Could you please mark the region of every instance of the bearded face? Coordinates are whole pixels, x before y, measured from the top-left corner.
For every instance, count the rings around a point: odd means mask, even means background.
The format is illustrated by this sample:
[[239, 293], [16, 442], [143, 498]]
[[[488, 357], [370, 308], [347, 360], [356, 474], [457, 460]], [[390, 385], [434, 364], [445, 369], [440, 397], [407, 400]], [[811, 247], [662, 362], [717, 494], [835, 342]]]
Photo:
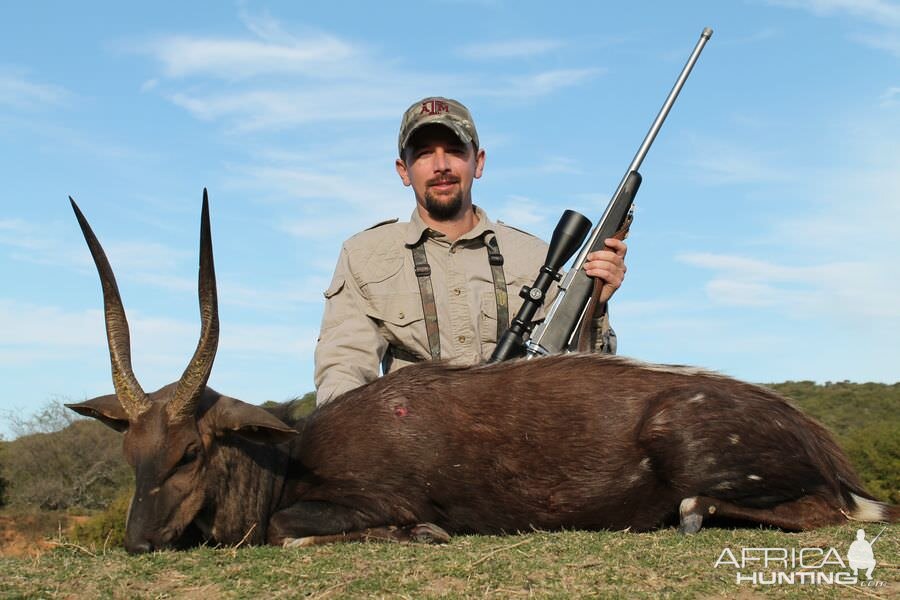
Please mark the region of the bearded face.
[[416, 131], [404, 152], [403, 158], [396, 161], [397, 170], [404, 184], [413, 188], [417, 201], [428, 213], [431, 218], [437, 221], [450, 221], [472, 207], [471, 191], [473, 180], [480, 177], [484, 163], [484, 150], [478, 150], [470, 143], [464, 143], [449, 129], [441, 125], [427, 125]]

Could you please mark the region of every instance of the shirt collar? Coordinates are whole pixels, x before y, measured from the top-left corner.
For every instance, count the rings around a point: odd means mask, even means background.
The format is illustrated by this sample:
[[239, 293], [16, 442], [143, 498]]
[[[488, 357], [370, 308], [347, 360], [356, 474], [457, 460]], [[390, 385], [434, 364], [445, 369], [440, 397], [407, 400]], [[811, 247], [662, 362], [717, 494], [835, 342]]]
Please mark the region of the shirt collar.
[[[404, 241], [407, 246], [413, 246], [419, 243], [424, 234], [430, 237], [443, 237], [443, 234], [432, 229], [422, 220], [416, 207], [411, 215]], [[476, 239], [482, 237], [486, 233], [491, 233], [495, 232], [496, 227], [494, 222], [490, 220], [485, 211], [476, 205], [473, 205], [478, 221], [474, 228], [461, 236], [457, 241]]]

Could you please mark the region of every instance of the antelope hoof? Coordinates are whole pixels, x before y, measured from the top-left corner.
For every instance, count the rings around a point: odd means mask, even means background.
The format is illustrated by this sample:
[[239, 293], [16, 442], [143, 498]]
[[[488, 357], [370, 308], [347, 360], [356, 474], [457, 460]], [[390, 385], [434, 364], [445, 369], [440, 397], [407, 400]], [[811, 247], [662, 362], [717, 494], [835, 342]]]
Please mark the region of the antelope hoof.
[[702, 526], [702, 517], [699, 515], [693, 515], [693, 514], [681, 518], [678, 530], [679, 534], [693, 534], [698, 532]]
[[702, 512], [698, 511], [699, 505], [697, 498], [686, 498], [681, 502], [679, 510], [680, 520], [678, 531], [682, 534], [692, 534], [696, 533], [701, 529], [703, 520]]
[[409, 540], [418, 543], [441, 544], [450, 542], [450, 536], [445, 530], [434, 524], [430, 523], [424, 523], [413, 526], [409, 529]]

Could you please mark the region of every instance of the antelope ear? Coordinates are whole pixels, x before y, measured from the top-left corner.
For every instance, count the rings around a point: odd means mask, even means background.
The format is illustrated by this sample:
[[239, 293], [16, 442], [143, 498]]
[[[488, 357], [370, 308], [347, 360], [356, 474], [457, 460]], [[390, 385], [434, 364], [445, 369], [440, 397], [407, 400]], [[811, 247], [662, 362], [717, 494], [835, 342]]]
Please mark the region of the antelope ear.
[[84, 416], [95, 418], [116, 431], [123, 432], [127, 429], [129, 424], [128, 417], [121, 405], [116, 394], [112, 394], [98, 397], [79, 403], [66, 404], [65, 406], [74, 411]]
[[284, 442], [299, 434], [298, 432], [264, 409], [227, 396], [220, 396], [202, 418], [205, 428], [209, 427], [215, 435], [237, 435], [252, 441], [273, 444]]

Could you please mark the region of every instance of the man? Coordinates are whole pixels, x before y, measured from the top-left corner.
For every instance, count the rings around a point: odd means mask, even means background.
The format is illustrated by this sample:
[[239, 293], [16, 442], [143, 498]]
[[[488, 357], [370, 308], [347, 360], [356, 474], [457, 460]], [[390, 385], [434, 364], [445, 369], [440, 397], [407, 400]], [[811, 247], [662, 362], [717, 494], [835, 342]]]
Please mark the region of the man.
[[[520, 288], [533, 282], [546, 257], [547, 244], [533, 236], [488, 218], [483, 210], [472, 203], [472, 185], [482, 174], [486, 160], [469, 109], [453, 99], [435, 97], [416, 102], [406, 112], [401, 123], [396, 170], [404, 185], [413, 189], [417, 205], [409, 222], [384, 221], [352, 237], [344, 243], [331, 285], [325, 292], [326, 303], [316, 355], [315, 378], [318, 405], [378, 377], [380, 367], [385, 373], [421, 360], [444, 359], [453, 364], [474, 364], [489, 358], [499, 337], [521, 306]], [[605, 314], [606, 301], [621, 284], [625, 273], [626, 245], [617, 239], [606, 240], [607, 250], [592, 253], [585, 264], [585, 272], [606, 282], [599, 297], [603, 313], [595, 318], [596, 350], [615, 352], [615, 339]]]

